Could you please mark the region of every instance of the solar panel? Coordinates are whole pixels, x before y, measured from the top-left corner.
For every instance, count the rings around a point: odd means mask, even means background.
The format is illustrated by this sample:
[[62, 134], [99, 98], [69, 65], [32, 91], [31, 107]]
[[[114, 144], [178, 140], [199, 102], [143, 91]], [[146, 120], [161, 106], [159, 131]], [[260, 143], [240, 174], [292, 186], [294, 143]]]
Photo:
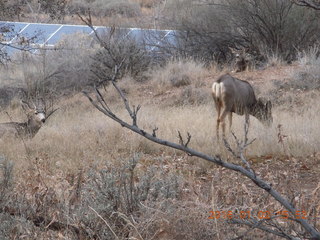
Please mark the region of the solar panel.
[[166, 30], [159, 31], [155, 30], [152, 34], [151, 36], [151, 40], [149, 40], [150, 42], [152, 47], [151, 47], [150, 51], [154, 51], [157, 52], [161, 51], [161, 48], [165, 46], [166, 42], [164, 40], [166, 36], [167, 36], [170, 31]]
[[93, 32], [93, 31], [90, 27], [86, 26], [68, 25], [63, 25], [46, 43], [46, 44], [53, 45], [55, 44], [64, 36], [77, 33], [84, 33], [89, 34]]
[[163, 40], [163, 42], [164, 42], [168, 45], [172, 47], [177, 47], [177, 45], [178, 45], [176, 32], [172, 30], [170, 30], [166, 35]]
[[118, 39], [119, 39], [119, 41], [126, 39], [127, 36], [129, 36], [130, 32], [134, 29], [130, 28], [117, 28], [114, 30], [113, 37], [114, 37]]
[[60, 26], [61, 25], [53, 24], [30, 24], [19, 34], [27, 38], [31, 38], [35, 37], [34, 43], [42, 44], [45, 43], [46, 39], [48, 39], [50, 35], [54, 33]]
[[1, 41], [9, 42], [10, 41], [22, 30], [28, 25], [27, 23], [23, 23], [7, 22], [0, 22], [0, 25]]
[[18, 50], [12, 47], [6, 46], [2, 48], [1, 51], [5, 52], [10, 56], [16, 52], [18, 52]]
[[144, 47], [146, 45], [145, 36], [147, 32], [147, 30], [141, 29], [132, 29], [128, 34], [128, 38], [132, 39], [136, 42], [135, 43], [142, 47]]
[[110, 35], [111, 28], [109, 27], [96, 27], [95, 29], [99, 37], [104, 37], [108, 35], [109, 33]]
[[[21, 36], [28, 38], [36, 37], [33, 42], [37, 44], [41, 44], [53, 46], [64, 36], [77, 33], [82, 33], [90, 35], [95, 38], [93, 31], [90, 27], [83, 25], [71, 25], [49, 24], [26, 23], [14, 22], [0, 22], [0, 41], [5, 43], [18, 44], [18, 39], [15, 37], [18, 32], [20, 37]], [[159, 52], [164, 47], [168, 45], [175, 46], [177, 45], [177, 39], [176, 32], [171, 30], [140, 29], [138, 28], [116, 28], [112, 35], [121, 41], [127, 38], [131, 38], [135, 40], [139, 46], [144, 47], [145, 50]], [[99, 37], [103, 39], [109, 35], [112, 28], [108, 27], [98, 26], [95, 29]], [[14, 48], [4, 46], [1, 50], [5, 50], [10, 54], [16, 51]]]

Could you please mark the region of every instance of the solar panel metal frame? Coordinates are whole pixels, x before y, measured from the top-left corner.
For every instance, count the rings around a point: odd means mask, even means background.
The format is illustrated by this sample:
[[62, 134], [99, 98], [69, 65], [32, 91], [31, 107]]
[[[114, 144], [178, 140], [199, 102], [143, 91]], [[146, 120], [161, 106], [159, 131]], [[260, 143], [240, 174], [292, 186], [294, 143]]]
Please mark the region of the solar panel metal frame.
[[[13, 41], [17, 38], [18, 34], [23, 35], [23, 32], [28, 32], [28, 27], [32, 26], [33, 27], [37, 25], [41, 27], [40, 28], [46, 25], [53, 26], [57, 26], [57, 29], [51, 33], [48, 34], [45, 39], [41, 42], [40, 41], [31, 45], [35, 46], [44, 47], [54, 47], [57, 41], [52, 42], [52, 38], [53, 38], [65, 27], [84, 28], [86, 29], [91, 27], [84, 25], [80, 25], [58, 24], [50, 24], [36, 23], [18, 22], [0, 21], [0, 25], [3, 24], [11, 24], [15, 26], [15, 24], [26, 24], [10, 41], [4, 42], [4, 46], [1, 47], [1, 51], [2, 50], [7, 47], [11, 47], [9, 45], [13, 43]], [[176, 31], [169, 30], [145, 29], [141, 28], [117, 28], [119, 32], [124, 31], [123, 39], [129, 37], [134, 31], [139, 30], [137, 31], [154, 32], [161, 36], [157, 33], [165, 33], [163, 37], [157, 41], [153, 42], [148, 41], [148, 39], [143, 39], [146, 51], [155, 51], [155, 50], [159, 51], [159, 47], [166, 38], [171, 33]], [[94, 26], [94, 30], [102, 31], [99, 29], [111, 29], [110, 27], [100, 26]], [[93, 31], [89, 31], [85, 34], [93, 35], [94, 31], [91, 29]], [[69, 34], [72, 34], [78, 32], [77, 30], [73, 32]], [[38, 51], [35, 49], [34, 53]]]

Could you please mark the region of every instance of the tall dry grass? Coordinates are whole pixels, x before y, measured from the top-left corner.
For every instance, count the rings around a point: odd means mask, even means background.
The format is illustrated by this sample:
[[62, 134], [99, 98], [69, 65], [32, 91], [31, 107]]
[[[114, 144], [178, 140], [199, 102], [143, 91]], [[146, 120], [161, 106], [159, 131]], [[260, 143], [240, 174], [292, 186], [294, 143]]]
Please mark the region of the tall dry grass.
[[[122, 127], [109, 119], [93, 107], [84, 96], [79, 95], [71, 99], [61, 102], [60, 109], [48, 121], [35, 138], [26, 141], [26, 146], [30, 151], [31, 159], [42, 156], [53, 169], [58, 168], [69, 170], [101, 164], [107, 159], [117, 159], [125, 156], [127, 157], [136, 152], [140, 152], [152, 155], [162, 153], [171, 154], [176, 151], [152, 143]], [[275, 108], [273, 112], [274, 122], [271, 127], [267, 128], [254, 118], [250, 118], [249, 138], [256, 138], [255, 142], [247, 149], [247, 156], [280, 155], [306, 156], [319, 151], [320, 142], [319, 138], [320, 132], [318, 125], [320, 118], [319, 113], [320, 107], [316, 104], [320, 96], [299, 112], [282, 111]], [[213, 103], [197, 106], [190, 106], [159, 108], [154, 105], [144, 105], [142, 100], [142, 108], [138, 120], [139, 126], [147, 131], [152, 132], [153, 127], [158, 127], [157, 136], [170, 141], [178, 142], [177, 134], [179, 130], [185, 137], [188, 131], [192, 136], [190, 147], [211, 155], [220, 154], [226, 159], [230, 156], [222, 143], [217, 141], [215, 137], [216, 114]], [[1, 145], [2, 153], [9, 158], [17, 162], [17, 166], [24, 166], [27, 156], [23, 144], [18, 141], [14, 143], [2, 141]], [[232, 130], [240, 139], [243, 135], [244, 117], [234, 114]], [[129, 121], [129, 117], [120, 102], [115, 102], [111, 106], [118, 115]], [[287, 136], [282, 144], [278, 143], [278, 124], [282, 124], [282, 133]], [[13, 119], [23, 121], [23, 115], [11, 113]], [[3, 112], [0, 116], [1, 121], [8, 121], [7, 115]], [[228, 141], [233, 142], [233, 138], [229, 132]]]
[[192, 84], [193, 86], [198, 87], [202, 85], [201, 81], [204, 77], [209, 75], [208, 71], [205, 67], [203, 63], [190, 59], [174, 59], [169, 61], [162, 67], [155, 68], [149, 71], [147, 75], [151, 80], [158, 91], [158, 93], [162, 93], [172, 88], [177, 87], [187, 86]]
[[[120, 87], [125, 91], [132, 105], [142, 104], [142, 108], [139, 113], [138, 124], [145, 130], [151, 132], [154, 127], [158, 127], [158, 137], [177, 142], [177, 130], [185, 134], [189, 132], [192, 136], [191, 147], [209, 154], [221, 154], [227, 159], [229, 155], [223, 144], [215, 139], [216, 113], [210, 94], [210, 83], [207, 78], [211, 73], [207, 71], [201, 63], [183, 60], [176, 60], [170, 62], [162, 68], [155, 69], [149, 72], [149, 83], [137, 83], [128, 77], [119, 82]], [[118, 125], [96, 110], [81, 93], [68, 99], [62, 98], [58, 104], [60, 108], [41, 129], [34, 139], [29, 140], [25, 143], [31, 150], [31, 156], [36, 157], [38, 153], [45, 154], [51, 166], [70, 170], [79, 166], [101, 163], [106, 159], [127, 156], [135, 152], [141, 152], [149, 154], [157, 154], [164, 151], [170, 154], [174, 151], [147, 141], [140, 136], [134, 134]], [[283, 102], [273, 107], [274, 124], [268, 129], [251, 116], [249, 137], [257, 140], [248, 148], [246, 153], [251, 156], [287, 154], [297, 156], [304, 156], [319, 150], [319, 138], [320, 131], [317, 125], [320, 119], [318, 102], [320, 94], [315, 93], [311, 96], [306, 95], [305, 99], [299, 99], [305, 104], [294, 107], [292, 112], [292, 103]], [[112, 86], [108, 86], [105, 96], [111, 107], [118, 114], [128, 120], [130, 119]], [[22, 163], [25, 157], [21, 143], [14, 144], [3, 141], [1, 143], [4, 154], [13, 159]], [[188, 102], [168, 105], [168, 100], [173, 99], [165, 94], [168, 90], [178, 97], [181, 101], [185, 98], [201, 98], [205, 97], [209, 100], [196, 104], [189, 104]], [[244, 117], [233, 114], [233, 123], [232, 130], [239, 137], [243, 136]], [[26, 120], [17, 103], [14, 110], [9, 109], [9, 114], [13, 120], [18, 121]], [[267, 96], [271, 88], [275, 86], [267, 82], [260, 86], [259, 95]], [[278, 124], [286, 137], [280, 145], [278, 135], [279, 131]], [[1, 112], [0, 117], [1, 122], [10, 121], [6, 112]], [[190, 96], [184, 94], [186, 89], [190, 89]], [[233, 142], [233, 138], [229, 132], [228, 141]], [[283, 108], [285, 104], [290, 104], [288, 108]], [[298, 99], [304, 96], [299, 94]]]

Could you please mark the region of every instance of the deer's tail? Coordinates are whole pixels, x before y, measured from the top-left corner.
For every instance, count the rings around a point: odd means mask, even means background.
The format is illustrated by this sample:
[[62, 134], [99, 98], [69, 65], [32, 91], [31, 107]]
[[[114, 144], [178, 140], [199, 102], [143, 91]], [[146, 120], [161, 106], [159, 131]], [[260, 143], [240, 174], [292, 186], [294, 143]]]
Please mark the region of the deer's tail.
[[217, 103], [221, 102], [222, 98], [222, 83], [214, 82], [212, 86], [212, 95], [216, 103]]

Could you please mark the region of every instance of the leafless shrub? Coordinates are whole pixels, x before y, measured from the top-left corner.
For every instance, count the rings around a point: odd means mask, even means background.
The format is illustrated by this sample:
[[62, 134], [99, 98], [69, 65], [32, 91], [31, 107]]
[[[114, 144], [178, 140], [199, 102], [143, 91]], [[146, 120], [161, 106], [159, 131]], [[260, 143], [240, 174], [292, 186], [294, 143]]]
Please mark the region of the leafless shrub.
[[65, 95], [80, 91], [87, 86], [92, 84], [90, 77], [90, 64], [92, 61], [91, 56], [97, 51], [94, 45], [90, 47], [91, 38], [82, 34], [74, 34], [70, 36], [63, 37], [58, 43], [55, 50], [51, 49], [39, 49], [36, 54], [20, 53], [14, 60], [22, 65], [16, 66], [14, 70], [22, 72], [23, 83], [21, 83], [21, 79], [16, 79], [16, 83], [20, 81], [19, 85], [25, 88], [29, 95], [32, 93], [33, 97], [38, 96], [40, 92], [51, 95], [54, 97]]
[[[136, 17], [141, 15], [141, 11], [139, 6], [137, 3], [123, 0], [121, 1], [112, 1], [104, 6], [105, 10], [104, 10], [102, 15], [109, 16], [118, 15], [122, 15], [130, 18], [131, 17]], [[105, 3], [106, 2], [102, 0], [101, 3]]]
[[260, 59], [261, 53], [264, 57], [274, 54], [279, 55], [283, 60], [290, 61], [296, 59], [296, 49], [303, 50], [318, 41], [319, 37], [319, 13], [310, 9], [297, 6], [290, 1], [280, 0], [264, 1], [256, 0], [252, 1], [232, 0], [224, 1], [220, 3], [213, 1], [202, 2], [196, 3], [190, 0], [182, 1], [168, 1], [166, 15], [173, 29], [181, 30], [177, 33], [179, 36], [179, 43], [177, 50], [179, 54], [221, 62], [230, 62], [230, 51], [227, 47], [248, 47], [252, 55]]
[[316, 42], [319, 37], [319, 20], [317, 12], [311, 10], [306, 8], [301, 8], [294, 5], [289, 1], [277, 0], [267, 1], [269, 2], [255, 0], [251, 2], [235, 0], [228, 0], [228, 8], [231, 13], [231, 21], [238, 30], [241, 37], [247, 39], [247, 43], [252, 47], [256, 48], [266, 55], [271, 54], [276, 54], [280, 56], [285, 60], [289, 61], [296, 58], [296, 48], [301, 49], [305, 49]]
[[57, 19], [59, 20], [64, 18], [64, 17], [67, 13], [67, 7], [68, 1], [66, 0], [39, 0], [38, 3], [40, 6], [38, 7], [40, 11], [44, 12], [49, 15], [51, 19]]
[[39, 21], [40, 15], [41, 14], [43, 19], [43, 17], [48, 18], [49, 16], [50, 20], [60, 20], [64, 18], [69, 12], [68, 11], [68, 1], [66, 0], [31, 0], [27, 1], [20, 1], [20, 6], [23, 7], [23, 13], [26, 14], [31, 14], [28, 16], [34, 20], [32, 21]]
[[27, 94], [25, 89], [24, 88], [16, 87], [2, 87], [4, 88], [0, 88], [0, 109], [2, 108], [6, 108], [15, 98], [20, 99], [25, 99], [27, 98]]
[[228, 46], [234, 46], [235, 42], [239, 43], [242, 41], [234, 35], [230, 26], [225, 9], [218, 8], [212, 5], [202, 4], [201, 3], [197, 4], [190, 0], [186, 0], [182, 1], [169, 1], [165, 6], [165, 10], [164, 12], [166, 24], [168, 24], [170, 28], [177, 30], [174, 34], [176, 41], [166, 43], [167, 53], [185, 57], [189, 56], [209, 62], [210, 61], [225, 62], [231, 60], [231, 55]]
[[112, 66], [117, 62], [118, 62], [125, 56], [123, 63], [123, 69], [119, 73], [120, 78], [127, 74], [132, 76], [139, 82], [142, 73], [147, 70], [152, 63], [152, 59], [140, 45], [134, 39], [127, 37], [123, 37], [128, 33], [115, 29], [115, 32], [109, 33], [112, 35], [105, 37], [110, 40], [106, 43], [103, 43], [103, 47], [92, 57], [92, 62], [90, 66], [90, 70], [92, 74], [91, 81], [99, 85], [107, 81], [106, 77], [110, 75], [113, 71]]
[[188, 75], [184, 74], [180, 75], [175, 75], [171, 76], [170, 81], [171, 85], [175, 87], [179, 87], [189, 85], [191, 84], [191, 81]]
[[77, 92], [91, 84], [90, 75], [90, 65], [92, 61], [91, 57], [96, 53], [98, 47], [94, 45], [93, 41], [90, 36], [78, 33], [71, 36], [66, 36], [60, 40], [57, 46], [57, 50], [44, 52], [43, 58], [46, 63], [47, 73], [50, 77], [46, 82], [47, 87], [60, 94], [69, 94], [72, 92]]
[[104, 17], [107, 16], [111, 17], [117, 15], [121, 15], [125, 17], [136, 17], [141, 15], [141, 10], [138, 3], [129, 1], [127, 0], [111, 0], [107, 1], [101, 0], [94, 0], [89, 2], [81, 0], [78, 0], [73, 2], [73, 3], [70, 7], [72, 12], [77, 12], [83, 14], [85, 14], [89, 8], [91, 12], [96, 16]]
[[2, 0], [1, 2], [0, 0], [0, 7], [1, 11], [0, 14], [0, 20], [8, 21], [8, 20], [17, 18], [20, 14], [22, 10], [21, 4], [19, 0], [10, 1], [6, 0]]

